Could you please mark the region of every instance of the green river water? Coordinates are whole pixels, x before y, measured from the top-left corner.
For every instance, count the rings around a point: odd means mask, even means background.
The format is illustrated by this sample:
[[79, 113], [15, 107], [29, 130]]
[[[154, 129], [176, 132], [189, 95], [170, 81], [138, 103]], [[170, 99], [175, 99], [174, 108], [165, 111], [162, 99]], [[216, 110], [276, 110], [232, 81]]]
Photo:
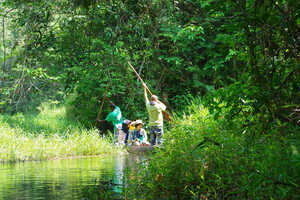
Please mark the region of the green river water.
[[79, 158], [33, 162], [29, 162], [9, 164], [0, 164], [0, 200], [50, 200], [54, 199], [65, 200], [81, 200], [116, 199], [123, 199], [122, 194], [124, 187], [123, 179], [124, 173], [127, 167], [134, 167], [141, 161], [145, 159], [140, 156], [126, 155], [110, 156], [83, 158]]

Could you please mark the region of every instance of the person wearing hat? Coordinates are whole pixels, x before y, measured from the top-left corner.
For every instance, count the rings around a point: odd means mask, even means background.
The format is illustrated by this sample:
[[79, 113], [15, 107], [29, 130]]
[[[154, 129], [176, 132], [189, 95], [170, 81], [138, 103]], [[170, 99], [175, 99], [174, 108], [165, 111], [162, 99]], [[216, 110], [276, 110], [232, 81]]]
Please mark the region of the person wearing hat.
[[146, 106], [149, 116], [150, 136], [151, 141], [151, 145], [158, 145], [162, 144], [163, 140], [162, 138], [163, 134], [163, 118], [162, 111], [164, 111], [166, 110], [166, 106], [161, 102], [159, 101], [157, 96], [156, 95], [152, 95], [150, 101], [149, 101], [146, 89], [146, 85], [144, 85], [144, 95]]
[[127, 145], [132, 145], [133, 141], [133, 138], [132, 133], [134, 129], [135, 131], [135, 125], [136, 121], [132, 121], [129, 125], [129, 131]]
[[134, 124], [135, 124], [135, 128], [132, 132], [132, 143], [135, 145], [139, 145], [148, 144], [147, 138], [147, 134], [145, 130], [142, 128], [143, 124], [142, 120], [136, 120]]

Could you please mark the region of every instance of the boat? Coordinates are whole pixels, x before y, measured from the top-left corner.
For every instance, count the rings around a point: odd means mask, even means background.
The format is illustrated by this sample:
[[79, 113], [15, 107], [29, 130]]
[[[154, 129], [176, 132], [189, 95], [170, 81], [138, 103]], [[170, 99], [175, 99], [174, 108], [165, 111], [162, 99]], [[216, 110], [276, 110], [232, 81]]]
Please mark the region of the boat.
[[126, 149], [129, 153], [133, 153], [137, 154], [148, 153], [152, 152], [155, 148], [152, 146], [144, 146], [130, 145], [132, 146], [127, 146]]

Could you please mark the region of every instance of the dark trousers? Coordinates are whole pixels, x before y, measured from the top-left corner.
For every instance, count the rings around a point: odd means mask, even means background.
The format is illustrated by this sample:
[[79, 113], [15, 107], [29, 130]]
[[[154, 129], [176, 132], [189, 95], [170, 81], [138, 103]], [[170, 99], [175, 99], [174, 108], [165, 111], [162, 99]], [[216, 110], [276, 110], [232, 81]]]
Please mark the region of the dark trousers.
[[163, 143], [163, 138], [162, 140], [163, 132], [163, 127], [155, 126], [151, 126], [150, 129], [150, 133], [151, 145], [157, 145], [155, 144], [159, 145]]

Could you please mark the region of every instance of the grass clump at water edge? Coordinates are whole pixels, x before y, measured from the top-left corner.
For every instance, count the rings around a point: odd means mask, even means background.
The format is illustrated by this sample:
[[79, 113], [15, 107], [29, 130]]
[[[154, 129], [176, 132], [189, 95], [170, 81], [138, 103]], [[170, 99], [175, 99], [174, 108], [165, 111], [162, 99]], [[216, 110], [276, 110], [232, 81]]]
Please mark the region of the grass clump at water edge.
[[46, 104], [40, 108], [40, 112], [38, 114], [32, 113], [11, 115], [0, 115], [0, 162], [10, 162], [32, 160], [42, 160], [78, 156], [86, 156], [106, 154], [116, 153], [121, 151], [111, 144], [111, 137], [107, 136], [105, 137], [99, 135], [99, 131], [94, 129], [90, 130], [84, 129], [79, 123], [65, 119], [65, 110], [63, 106], [50, 106]]

